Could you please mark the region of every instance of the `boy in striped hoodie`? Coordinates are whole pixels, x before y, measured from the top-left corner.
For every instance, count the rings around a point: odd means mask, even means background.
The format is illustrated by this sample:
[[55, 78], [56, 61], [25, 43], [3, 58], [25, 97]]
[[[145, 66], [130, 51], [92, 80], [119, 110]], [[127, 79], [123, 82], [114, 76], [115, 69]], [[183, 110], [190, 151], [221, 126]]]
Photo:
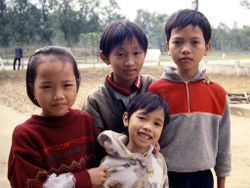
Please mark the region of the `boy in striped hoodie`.
[[230, 110], [226, 92], [222, 87], [215, 83], [209, 84], [203, 84], [202, 81], [205, 73], [199, 70], [199, 63], [204, 55], [206, 55], [211, 46], [210, 37], [211, 39], [211, 27], [209, 22], [203, 14], [194, 10], [185, 9], [176, 12], [170, 16], [165, 25], [165, 30], [167, 38], [166, 45], [169, 54], [178, 68], [166, 68], [161, 79], [154, 82], [149, 86], [149, 91], [155, 92], [162, 96], [169, 105], [170, 111], [170, 122], [163, 133], [160, 140], [161, 151], [163, 154], [168, 166], [169, 184], [170, 188], [213, 188], [213, 177], [210, 169], [214, 168], [217, 178], [218, 188], [224, 188], [226, 176], [230, 175], [231, 167], [230, 138]]

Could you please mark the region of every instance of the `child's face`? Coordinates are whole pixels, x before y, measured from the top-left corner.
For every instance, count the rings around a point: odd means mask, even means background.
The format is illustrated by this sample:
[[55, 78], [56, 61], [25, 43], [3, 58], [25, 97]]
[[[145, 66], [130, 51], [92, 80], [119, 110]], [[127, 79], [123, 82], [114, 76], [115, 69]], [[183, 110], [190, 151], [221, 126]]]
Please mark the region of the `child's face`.
[[199, 64], [204, 54], [205, 56], [211, 46], [210, 41], [206, 46], [202, 30], [197, 26], [193, 27], [192, 25], [189, 25], [181, 29], [176, 28], [171, 31], [171, 37], [169, 41], [166, 45], [167, 49], [173, 60], [176, 64], [178, 68], [178, 72], [182, 75], [182, 74], [186, 73], [192, 77], [196, 74], [199, 68]]
[[100, 56], [106, 64], [111, 65], [113, 70], [114, 82], [119, 85], [125, 87], [129, 85], [130, 86], [134, 83], [136, 79], [142, 68], [144, 61], [145, 57], [145, 53], [135, 37], [134, 39], [133, 37], [132, 41], [125, 40], [120, 46], [115, 46], [117, 47], [113, 48], [109, 56], [110, 57], [106, 57], [102, 54], [100, 54]]
[[128, 150], [132, 152], [141, 153], [145, 153], [151, 144], [156, 144], [158, 141], [160, 137], [164, 124], [164, 112], [162, 108], [160, 108], [149, 113], [145, 113], [145, 110], [142, 109], [135, 111], [131, 116], [129, 120], [127, 114], [125, 111], [123, 118], [124, 125], [128, 127], [129, 138], [129, 142], [127, 146]]
[[76, 79], [73, 71], [73, 67], [70, 62], [62, 62], [56, 57], [52, 55], [42, 56], [40, 60], [43, 61], [37, 66], [37, 71], [36, 78], [34, 84], [34, 95], [39, 104], [42, 109], [42, 116], [62, 116], [67, 113], [69, 109], [73, 104], [76, 98], [77, 90]]

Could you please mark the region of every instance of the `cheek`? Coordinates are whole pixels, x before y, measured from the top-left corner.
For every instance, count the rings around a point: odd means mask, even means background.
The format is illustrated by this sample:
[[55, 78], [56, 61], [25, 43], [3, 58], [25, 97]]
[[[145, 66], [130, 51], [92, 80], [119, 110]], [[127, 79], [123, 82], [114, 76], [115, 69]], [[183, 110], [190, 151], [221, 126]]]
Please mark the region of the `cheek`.
[[162, 129], [157, 129], [155, 132], [155, 139], [159, 140], [159, 139], [161, 135]]

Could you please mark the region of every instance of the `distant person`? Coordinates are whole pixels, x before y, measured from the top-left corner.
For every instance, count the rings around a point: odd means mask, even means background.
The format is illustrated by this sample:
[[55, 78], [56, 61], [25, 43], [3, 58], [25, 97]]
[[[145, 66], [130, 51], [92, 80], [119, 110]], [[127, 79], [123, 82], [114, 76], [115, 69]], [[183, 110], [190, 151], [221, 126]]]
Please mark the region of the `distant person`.
[[22, 57], [23, 57], [23, 50], [18, 42], [16, 45], [15, 51], [15, 55], [13, 65], [13, 70], [16, 70], [16, 63], [18, 60], [18, 71], [20, 69]]
[[214, 188], [214, 183], [213, 176], [210, 169], [214, 168], [217, 179], [217, 188], [225, 188], [225, 184], [226, 176], [230, 176], [231, 166], [230, 133], [230, 110], [227, 93], [221, 86], [215, 83], [207, 84], [202, 83], [204, 72], [199, 70], [199, 64], [203, 56], [207, 54], [211, 46], [211, 27], [209, 22], [203, 14], [194, 10], [185, 9], [176, 12], [168, 18], [165, 27], [165, 32], [167, 37], [166, 46], [169, 54], [177, 66], [177, 69], [169, 67], [166, 68], [161, 78], [153, 83], [149, 86], [149, 91], [159, 94], [168, 103], [170, 110], [170, 122], [163, 133], [159, 142], [161, 147], [161, 151], [166, 160], [168, 167], [169, 184], [170, 188]]
[[126, 134], [116, 132], [109, 130], [104, 131], [98, 136], [98, 140], [105, 149], [108, 154], [101, 163], [105, 165], [109, 166], [105, 181], [100, 187], [107, 188], [148, 188], [152, 187], [157, 188], [168, 188], [167, 165], [161, 153], [152, 154], [152, 152], [161, 135], [162, 131], [167, 125], [169, 121], [169, 112], [168, 107], [161, 97], [156, 94], [148, 92], [137, 94], [129, 103], [128, 108], [123, 115], [122, 120], [126, 129]]
[[104, 149], [97, 143], [97, 138], [99, 131], [90, 115], [85, 112], [71, 108], [75, 101], [80, 82], [80, 74], [75, 59], [68, 51], [63, 48], [54, 46], [48, 46], [38, 50], [29, 58], [26, 74], [26, 82], [27, 94], [31, 101], [37, 106], [41, 108], [41, 113], [38, 115], [33, 115], [27, 120], [21, 124], [15, 127], [12, 136], [12, 144], [9, 157], [8, 166], [8, 176], [10, 183], [13, 188], [24, 188], [28, 187], [45, 188], [83, 188], [81, 187], [90, 188], [100, 185], [105, 179], [107, 167], [103, 166], [98, 167], [100, 160], [104, 155]]

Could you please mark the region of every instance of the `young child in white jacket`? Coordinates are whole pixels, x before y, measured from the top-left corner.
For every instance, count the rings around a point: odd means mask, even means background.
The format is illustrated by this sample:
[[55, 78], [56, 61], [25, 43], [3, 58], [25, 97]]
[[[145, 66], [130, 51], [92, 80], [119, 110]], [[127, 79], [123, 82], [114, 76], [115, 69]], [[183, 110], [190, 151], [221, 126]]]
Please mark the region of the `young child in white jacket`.
[[162, 130], [169, 122], [169, 112], [167, 104], [156, 94], [147, 92], [138, 95], [132, 99], [127, 110], [122, 116], [124, 125], [128, 130], [128, 134], [117, 133], [111, 130], [103, 131], [98, 137], [99, 142], [105, 149], [108, 154], [101, 163], [109, 166], [105, 182], [103, 183], [101, 187], [105, 187], [114, 188], [118, 187], [123, 188], [152, 187], [162, 188], [163, 187], [168, 187], [168, 180], [166, 163], [161, 153], [152, 153], [154, 146], [158, 143]]

